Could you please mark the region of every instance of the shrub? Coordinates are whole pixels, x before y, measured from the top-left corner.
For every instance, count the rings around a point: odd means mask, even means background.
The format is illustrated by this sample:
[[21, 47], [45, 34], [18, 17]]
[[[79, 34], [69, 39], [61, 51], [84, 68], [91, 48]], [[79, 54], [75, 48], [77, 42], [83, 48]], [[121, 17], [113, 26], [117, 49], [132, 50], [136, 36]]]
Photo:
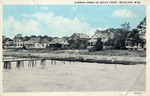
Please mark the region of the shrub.
[[99, 51], [103, 49], [103, 43], [101, 38], [98, 38], [96, 43], [94, 47], [95, 47], [95, 51]]

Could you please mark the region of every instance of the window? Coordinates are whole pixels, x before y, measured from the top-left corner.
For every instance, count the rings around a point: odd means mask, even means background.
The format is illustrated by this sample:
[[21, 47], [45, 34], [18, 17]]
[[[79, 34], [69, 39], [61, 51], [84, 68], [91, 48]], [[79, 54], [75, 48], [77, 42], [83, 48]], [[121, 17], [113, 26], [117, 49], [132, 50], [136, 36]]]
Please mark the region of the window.
[[126, 46], [128, 46], [128, 42], [126, 41], [125, 45], [126, 43]]

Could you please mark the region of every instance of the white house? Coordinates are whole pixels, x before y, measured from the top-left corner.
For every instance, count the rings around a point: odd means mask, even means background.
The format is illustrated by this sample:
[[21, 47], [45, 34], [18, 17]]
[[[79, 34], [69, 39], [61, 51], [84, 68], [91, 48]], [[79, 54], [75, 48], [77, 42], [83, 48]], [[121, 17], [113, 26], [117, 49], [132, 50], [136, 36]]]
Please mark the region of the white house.
[[55, 38], [50, 42], [49, 43], [49, 48], [54, 49], [66, 49], [67, 48], [69, 44], [67, 40], [64, 38]]
[[42, 38], [42, 39], [38, 37], [36, 38], [32, 38], [29, 40], [24, 42], [25, 47], [28, 49], [33, 49], [31, 48], [35, 49], [33, 48], [38, 49], [41, 48], [39, 49], [46, 48], [47, 47], [49, 42], [46, 38]]
[[14, 44], [14, 48], [23, 48], [24, 41], [21, 39], [15, 39], [13, 40]]
[[108, 29], [108, 31], [105, 31], [101, 30], [103, 31], [97, 30], [96, 30], [95, 34], [92, 36], [90, 40], [88, 40], [88, 44], [87, 49], [91, 49], [93, 46], [94, 48], [94, 46], [96, 43], [98, 38], [101, 38], [103, 43], [105, 43], [110, 37], [111, 39], [114, 38], [114, 35], [111, 31], [110, 33]]

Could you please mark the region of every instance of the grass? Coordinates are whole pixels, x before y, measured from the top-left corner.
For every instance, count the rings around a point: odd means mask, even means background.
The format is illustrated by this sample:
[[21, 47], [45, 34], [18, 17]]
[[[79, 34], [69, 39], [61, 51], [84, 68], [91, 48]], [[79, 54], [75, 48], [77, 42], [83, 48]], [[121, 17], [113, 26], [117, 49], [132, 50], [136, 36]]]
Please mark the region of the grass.
[[100, 50], [102, 51], [92, 52], [86, 52], [81, 54], [90, 55], [100, 55], [113, 56], [129, 56], [142, 57], [146, 57], [146, 51], [144, 50]]
[[42, 50], [38, 49], [34, 49], [30, 50], [7, 50], [9, 51], [4, 50], [7, 52], [17, 52], [32, 53], [50, 53], [57, 54], [62, 53], [67, 54], [65, 53], [70, 54], [76, 54], [91, 55], [96, 55], [111, 56], [124, 56], [139, 57], [146, 57], [146, 51], [144, 50], [104, 50], [93, 52], [88, 52], [88, 50], [48, 50], [40, 49]]

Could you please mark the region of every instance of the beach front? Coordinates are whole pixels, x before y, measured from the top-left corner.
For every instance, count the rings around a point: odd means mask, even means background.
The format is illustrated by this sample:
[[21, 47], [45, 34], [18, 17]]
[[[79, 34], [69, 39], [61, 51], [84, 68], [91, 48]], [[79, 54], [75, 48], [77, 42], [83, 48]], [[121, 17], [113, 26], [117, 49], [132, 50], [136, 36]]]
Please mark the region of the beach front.
[[[75, 61], [77, 62], [67, 61], [61, 61], [55, 60], [55, 63], [50, 60], [46, 60], [44, 66], [41, 66], [41, 62], [42, 61], [38, 60], [36, 62], [36, 66], [28, 66], [28, 61], [24, 61], [24, 66], [22, 67], [16, 67], [16, 62], [13, 62], [10, 70], [3, 69], [3, 87], [4, 92], [66, 92], [99, 91], [144, 91], [146, 87], [145, 81], [146, 79], [146, 65], [144, 64], [119, 64], [95, 63], [81, 62]], [[61, 57], [69, 56], [72, 57], [81, 57], [81, 56], [85, 58], [98, 59], [96, 60], [103, 59], [112, 60], [112, 58], [117, 58], [114, 60], [118, 60], [135, 61], [141, 61], [146, 62], [145, 57], [134, 56], [130, 56], [130, 58], [127, 56], [116, 56], [94, 55], [84, 55], [78, 52], [75, 54], [69, 51], [62, 52], [58, 51], [46, 53], [44, 52], [39, 53], [37, 52], [26, 52], [28, 51], [20, 53], [23, 55], [24, 54], [30, 54], [42, 57], [46, 56]], [[13, 53], [20, 55], [19, 54], [19, 50], [18, 52], [10, 52], [12, 56]], [[9, 53], [8, 51], [7, 54]], [[55, 54], [58, 53], [60, 54]]]
[[103, 91], [144, 91], [146, 87], [145, 81], [146, 77], [145, 69], [146, 65], [141, 64], [135, 65], [123, 65], [107, 64], [87, 63], [76, 62], [72, 63], [67, 62], [64, 64], [61, 63], [61, 61], [57, 61], [56, 65], [51, 65], [49, 60], [47, 63], [45, 67], [43, 69], [39, 64], [39, 62], [37, 62], [37, 66], [35, 67], [29, 67], [25, 66], [25, 67], [20, 69], [15, 67], [10, 70], [4, 70], [3, 73], [3, 87], [4, 92], [69, 92], [96, 91], [96, 92]]

